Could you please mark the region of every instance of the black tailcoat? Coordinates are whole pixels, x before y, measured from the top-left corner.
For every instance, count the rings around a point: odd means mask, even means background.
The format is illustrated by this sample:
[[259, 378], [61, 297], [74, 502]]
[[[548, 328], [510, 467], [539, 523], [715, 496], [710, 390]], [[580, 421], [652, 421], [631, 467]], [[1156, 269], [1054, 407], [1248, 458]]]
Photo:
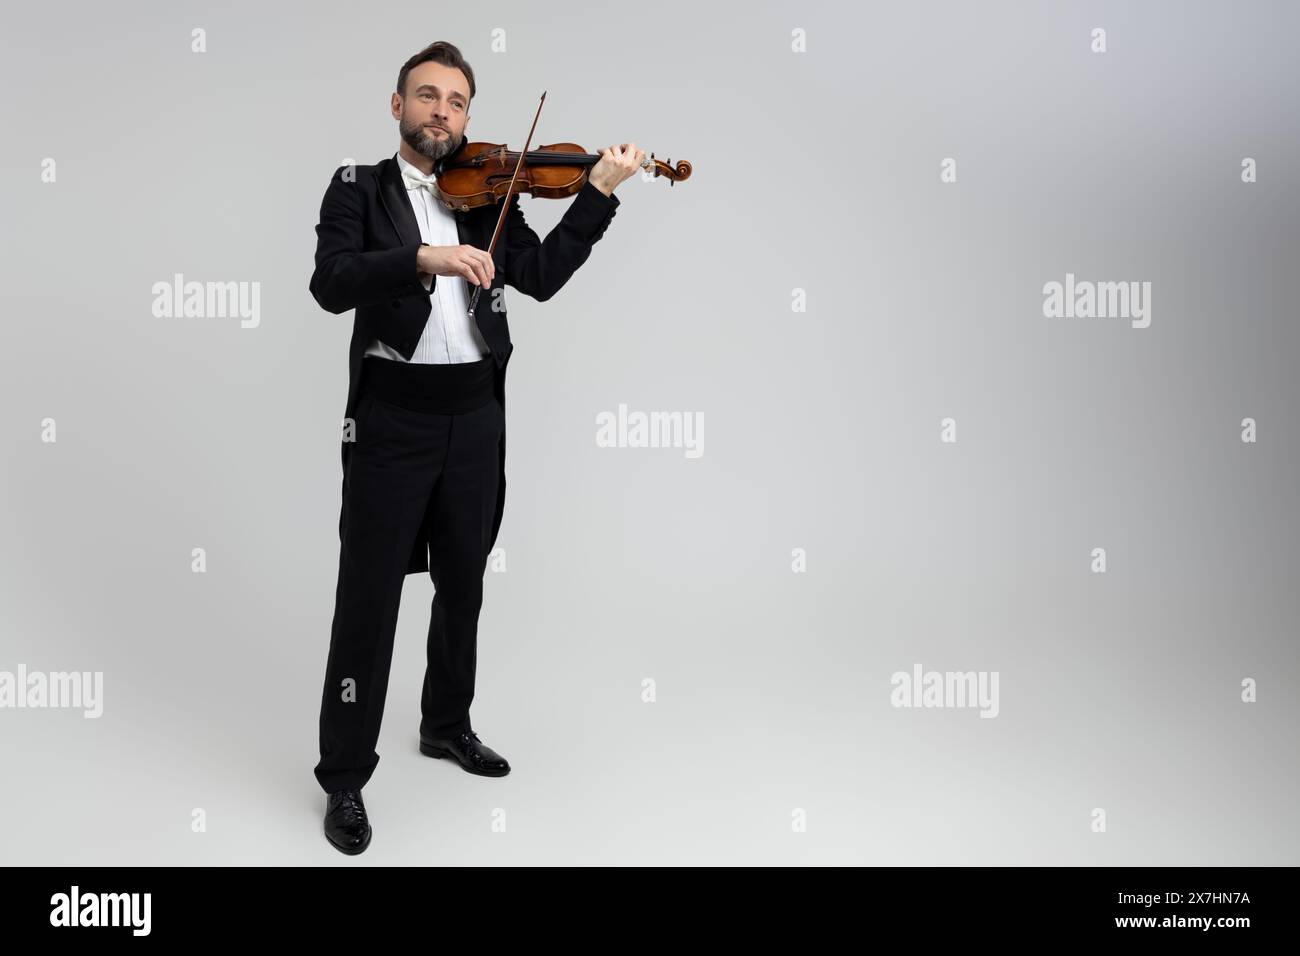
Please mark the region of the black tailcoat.
[[[322, 309], [337, 314], [356, 309], [349, 351], [349, 383], [344, 419], [353, 419], [363, 353], [375, 337], [410, 360], [433, 308], [429, 297], [439, 282], [467, 282], [461, 277], [435, 276], [428, 291], [420, 280], [415, 263], [421, 235], [396, 155], [375, 164], [338, 167], [329, 183], [320, 208], [314, 271], [308, 288]], [[515, 194], [494, 252], [495, 276], [491, 289], [482, 289], [475, 310], [476, 323], [497, 364], [497, 400], [505, 407], [505, 370], [513, 348], [508, 329], [504, 290], [505, 284], [541, 302], [552, 298], [587, 259], [594, 243], [602, 237], [620, 201], [614, 195], [607, 197], [588, 182], [574, 196], [555, 228], [542, 241], [525, 221]], [[501, 206], [494, 204], [455, 212], [460, 243], [487, 249]], [[405, 574], [428, 572], [428, 524], [418, 532]], [[500, 441], [500, 488], [491, 538], [494, 546], [501, 522], [505, 497], [505, 434]], [[351, 441], [342, 441], [341, 457], [345, 477]]]

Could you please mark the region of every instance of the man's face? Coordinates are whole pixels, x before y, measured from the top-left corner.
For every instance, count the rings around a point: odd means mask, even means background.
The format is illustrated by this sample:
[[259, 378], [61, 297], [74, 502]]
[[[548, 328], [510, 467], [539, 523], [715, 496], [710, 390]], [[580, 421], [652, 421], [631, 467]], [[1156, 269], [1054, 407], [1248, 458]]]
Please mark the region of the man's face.
[[459, 69], [428, 61], [410, 70], [407, 76], [405, 98], [393, 94], [392, 109], [399, 122], [399, 134], [409, 146], [427, 158], [436, 161], [460, 148], [468, 120], [469, 84], [464, 74]]

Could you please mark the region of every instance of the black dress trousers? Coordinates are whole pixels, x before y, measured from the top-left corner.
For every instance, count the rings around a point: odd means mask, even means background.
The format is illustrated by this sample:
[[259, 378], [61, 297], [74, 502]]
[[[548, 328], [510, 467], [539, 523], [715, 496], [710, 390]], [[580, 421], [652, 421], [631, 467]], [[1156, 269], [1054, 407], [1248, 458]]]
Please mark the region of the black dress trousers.
[[320, 716], [320, 760], [313, 772], [325, 792], [363, 787], [378, 764], [377, 745], [385, 701], [401, 592], [414, 539], [424, 521], [430, 527], [430, 574], [434, 585], [421, 704], [420, 734], [445, 738], [472, 729], [469, 716], [475, 682], [477, 627], [499, 483], [498, 445], [505, 425], [504, 412], [493, 392], [496, 363], [490, 355], [478, 362], [446, 364], [406, 363], [365, 355], [356, 408], [354, 440], [343, 485], [341, 546], [335, 605]]

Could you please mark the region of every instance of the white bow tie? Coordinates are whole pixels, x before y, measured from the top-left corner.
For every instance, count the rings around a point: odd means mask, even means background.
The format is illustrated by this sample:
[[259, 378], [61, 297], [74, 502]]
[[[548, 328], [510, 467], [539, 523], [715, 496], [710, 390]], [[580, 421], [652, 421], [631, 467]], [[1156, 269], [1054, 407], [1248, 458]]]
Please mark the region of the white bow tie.
[[402, 174], [407, 184], [408, 191], [414, 189], [423, 188], [427, 189], [436, 198], [438, 198], [437, 181], [435, 177], [426, 177], [421, 173], [408, 170], [403, 170]]

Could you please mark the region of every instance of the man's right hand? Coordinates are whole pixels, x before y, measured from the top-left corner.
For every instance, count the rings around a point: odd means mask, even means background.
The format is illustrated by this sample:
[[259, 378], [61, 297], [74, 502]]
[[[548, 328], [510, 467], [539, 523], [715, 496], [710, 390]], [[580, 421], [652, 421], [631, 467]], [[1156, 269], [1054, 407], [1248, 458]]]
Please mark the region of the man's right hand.
[[485, 289], [490, 287], [495, 275], [494, 263], [487, 251], [470, 245], [460, 245], [440, 246], [422, 245], [417, 252], [417, 268], [421, 278], [426, 274], [463, 277], [473, 285], [480, 285]]

